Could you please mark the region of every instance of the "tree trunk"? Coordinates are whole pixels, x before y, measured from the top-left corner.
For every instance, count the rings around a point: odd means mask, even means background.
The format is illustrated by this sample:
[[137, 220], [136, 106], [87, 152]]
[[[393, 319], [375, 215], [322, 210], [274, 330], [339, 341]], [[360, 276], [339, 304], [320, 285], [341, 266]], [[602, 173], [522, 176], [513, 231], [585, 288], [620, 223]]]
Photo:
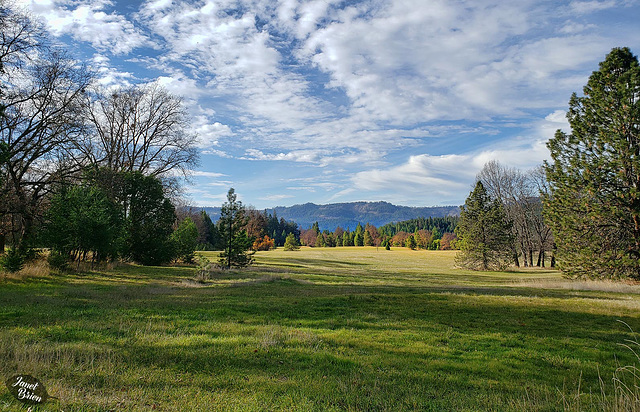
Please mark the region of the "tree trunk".
[[0, 255], [4, 253], [5, 247], [5, 239], [6, 239], [4, 234], [0, 234]]
[[533, 250], [531, 249], [529, 249], [529, 263], [530, 267], [533, 267]]

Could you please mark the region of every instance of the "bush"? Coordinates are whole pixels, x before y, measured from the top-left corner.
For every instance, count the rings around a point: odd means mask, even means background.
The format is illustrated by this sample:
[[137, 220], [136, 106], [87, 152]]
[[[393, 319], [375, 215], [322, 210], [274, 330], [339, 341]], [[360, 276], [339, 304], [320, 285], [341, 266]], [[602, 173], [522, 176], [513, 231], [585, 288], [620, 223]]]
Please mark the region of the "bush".
[[12, 249], [8, 249], [4, 255], [0, 257], [0, 267], [7, 271], [12, 273], [20, 271], [23, 267], [26, 259], [25, 255], [14, 248], [10, 248]]
[[57, 270], [61, 271], [65, 271], [69, 269], [69, 261], [68, 257], [64, 254], [54, 250], [50, 254], [47, 259], [50, 267]]
[[257, 251], [266, 251], [270, 250], [274, 248], [274, 240], [269, 237], [270, 236], [265, 235], [262, 239], [258, 239], [254, 241], [252, 248], [252, 250]]

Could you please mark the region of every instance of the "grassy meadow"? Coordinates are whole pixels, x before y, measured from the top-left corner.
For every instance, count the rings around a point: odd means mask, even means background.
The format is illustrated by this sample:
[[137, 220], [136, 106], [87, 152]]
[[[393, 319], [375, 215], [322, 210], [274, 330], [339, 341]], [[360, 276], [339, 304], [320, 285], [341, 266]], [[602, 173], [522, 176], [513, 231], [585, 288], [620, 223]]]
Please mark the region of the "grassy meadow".
[[[633, 352], [621, 344], [637, 338], [631, 330], [640, 331], [640, 286], [612, 283], [571, 281], [548, 269], [524, 269], [508, 272], [472, 272], [454, 268], [454, 252], [372, 248], [303, 249], [291, 252], [280, 250], [256, 253], [256, 263], [248, 269], [214, 272], [203, 283], [196, 280], [195, 267], [146, 267], [127, 265], [77, 273], [49, 274], [42, 270], [20, 276], [0, 276], [0, 377], [4, 380], [17, 373], [28, 373], [40, 379], [55, 399], [33, 410], [52, 411], [268, 411], [485, 411], [602, 411], [624, 407], [612, 381], [617, 367], [639, 363]], [[0, 389], [0, 411], [26, 411], [2, 385]], [[617, 373], [624, 383], [634, 385], [629, 375]], [[213, 261], [216, 253], [205, 253]]]

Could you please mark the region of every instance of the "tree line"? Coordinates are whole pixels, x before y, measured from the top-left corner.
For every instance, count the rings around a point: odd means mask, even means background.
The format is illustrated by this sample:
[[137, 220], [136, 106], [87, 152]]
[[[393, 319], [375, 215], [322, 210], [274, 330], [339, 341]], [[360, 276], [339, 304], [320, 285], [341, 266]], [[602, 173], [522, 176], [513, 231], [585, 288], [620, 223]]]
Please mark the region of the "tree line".
[[[251, 249], [256, 250], [267, 250], [285, 245], [287, 236], [291, 234], [298, 240], [300, 236], [300, 231], [297, 223], [278, 217], [276, 212], [270, 213], [266, 210], [261, 212], [251, 207], [244, 207], [246, 222], [242, 228], [252, 240]], [[184, 207], [178, 209], [177, 214], [178, 222], [190, 218], [194, 223], [198, 233], [196, 244], [196, 250], [203, 251], [216, 251], [224, 249], [223, 221], [213, 222], [207, 212], [195, 207]]]
[[[326, 230], [321, 231], [318, 222], [314, 223], [310, 229], [300, 231], [300, 243], [305, 246], [314, 247], [372, 246], [390, 248], [391, 246], [415, 249], [443, 250], [456, 249], [456, 235], [452, 232], [441, 233], [437, 227], [442, 226], [455, 228], [455, 218], [420, 218], [401, 222], [388, 224], [378, 228], [368, 223], [364, 227], [359, 222], [354, 230], [344, 229], [338, 226], [333, 232]], [[432, 226], [418, 226], [415, 222], [431, 222]], [[412, 233], [402, 230], [396, 232], [396, 228], [413, 229]], [[429, 227], [433, 230], [418, 229], [418, 227]]]

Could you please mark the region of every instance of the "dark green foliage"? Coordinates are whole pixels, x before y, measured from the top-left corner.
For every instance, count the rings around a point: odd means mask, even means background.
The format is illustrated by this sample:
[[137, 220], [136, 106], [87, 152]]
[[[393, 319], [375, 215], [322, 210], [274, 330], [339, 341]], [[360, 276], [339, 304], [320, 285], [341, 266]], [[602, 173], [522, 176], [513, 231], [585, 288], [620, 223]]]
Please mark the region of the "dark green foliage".
[[510, 256], [512, 240], [511, 231], [511, 223], [507, 221], [502, 204], [495, 199], [491, 199], [482, 183], [478, 181], [474, 189], [466, 200], [465, 204], [462, 208], [457, 230], [461, 252], [456, 257], [457, 263], [466, 268], [477, 270], [494, 270], [504, 268]]
[[50, 267], [57, 270], [61, 271], [65, 271], [69, 269], [69, 255], [61, 253], [55, 250], [52, 250], [47, 258]]
[[201, 210], [199, 214], [194, 216], [198, 234], [196, 250], [206, 251], [211, 250], [216, 250], [220, 245], [220, 234], [217, 228], [205, 210]]
[[186, 263], [193, 263], [196, 248], [198, 244], [198, 231], [195, 223], [189, 216], [181, 222], [171, 236], [172, 241], [174, 242], [175, 252], [175, 258], [181, 260]]
[[349, 230], [343, 232], [343, 238], [342, 245], [345, 246], [353, 246], [353, 237]]
[[400, 232], [414, 233], [418, 230], [427, 230], [435, 233], [437, 229], [439, 234], [446, 233], [452, 233], [454, 232], [459, 220], [459, 216], [448, 216], [446, 217], [438, 217], [420, 218], [403, 221], [395, 223], [391, 223], [380, 227], [378, 230], [381, 234], [391, 237]]
[[579, 97], [574, 93], [569, 102], [568, 118], [572, 132], [568, 135], [559, 130], [548, 143], [552, 160], [544, 165], [551, 192], [545, 198], [545, 216], [554, 233], [559, 267], [569, 276], [596, 278], [640, 278], [640, 68], [637, 59], [628, 48], [613, 49], [592, 75], [583, 90], [585, 96]]
[[175, 211], [174, 207], [164, 194], [162, 183], [156, 178], [152, 176], [145, 176], [139, 172], [124, 173], [124, 183], [120, 197], [124, 209], [126, 234], [125, 247], [125, 255], [131, 259], [144, 265], [156, 265], [172, 261], [175, 252], [173, 243], [170, 238], [175, 218]]
[[[6, 142], [2, 141], [0, 141], [0, 167], [6, 162], [9, 160], [9, 146]], [[0, 181], [0, 185], [2, 183], [1, 179]], [[0, 174], [0, 178], [2, 177]]]
[[122, 226], [117, 205], [105, 195], [101, 189], [91, 186], [73, 186], [64, 188], [53, 197], [50, 207], [45, 215], [43, 239], [48, 246], [61, 255], [73, 260], [85, 260], [89, 258], [93, 261], [99, 261], [117, 256]]
[[[0, 189], [3, 185], [3, 179], [4, 171], [3, 164], [9, 160], [9, 147], [6, 142], [0, 141]], [[5, 243], [5, 234], [0, 232], [0, 255], [4, 253]], [[3, 209], [5, 208], [0, 208], [0, 220], [3, 216]], [[3, 109], [3, 105], [0, 105], [0, 109]], [[0, 110], [0, 116], [2, 116], [2, 111]]]
[[264, 230], [274, 241], [276, 247], [284, 245], [288, 234], [292, 233], [298, 239], [300, 235], [300, 231], [297, 223], [291, 221], [287, 221], [283, 218], [278, 219], [276, 212], [274, 211], [272, 215], [267, 213], [265, 209], [264, 214], [266, 217], [267, 226]]
[[219, 256], [219, 261], [220, 265], [228, 268], [235, 267], [245, 267], [253, 262], [251, 248], [253, 241], [248, 235], [245, 229], [247, 222], [246, 210], [242, 203], [237, 200], [237, 195], [232, 187], [227, 194], [227, 202], [222, 205], [221, 216], [218, 222], [218, 227], [221, 234], [223, 247], [223, 251]]
[[12, 273], [20, 271], [23, 267], [26, 260], [25, 255], [15, 248], [11, 248], [6, 251], [4, 255], [0, 256], [0, 268]]

